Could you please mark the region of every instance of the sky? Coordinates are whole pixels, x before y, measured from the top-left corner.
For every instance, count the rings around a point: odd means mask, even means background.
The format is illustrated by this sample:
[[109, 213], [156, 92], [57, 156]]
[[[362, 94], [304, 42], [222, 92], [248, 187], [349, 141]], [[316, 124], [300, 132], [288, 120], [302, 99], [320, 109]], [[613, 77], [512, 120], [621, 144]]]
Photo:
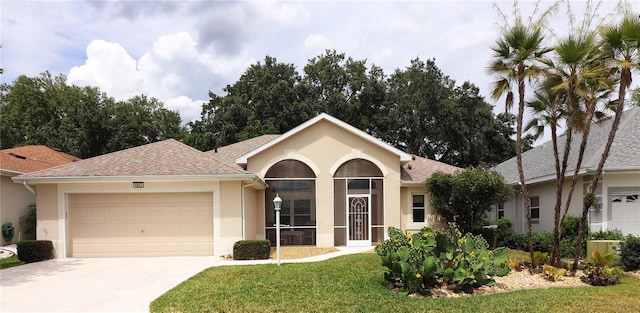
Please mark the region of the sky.
[[[496, 113], [504, 111], [503, 101], [492, 101], [489, 96], [493, 79], [485, 70], [491, 58], [491, 47], [498, 38], [503, 20], [496, 11], [497, 7], [509, 17], [513, 15], [513, 1], [258, 1], [22, 1], [2, 0], [0, 11], [1, 42], [0, 61], [5, 74], [0, 75], [2, 83], [10, 83], [20, 75], [35, 76], [44, 71], [66, 75], [70, 84], [96, 86], [117, 100], [125, 100], [135, 95], [146, 94], [160, 100], [170, 109], [179, 111], [184, 123], [199, 118], [202, 104], [208, 101], [210, 92], [224, 96], [223, 87], [236, 82], [249, 65], [263, 60], [268, 55], [284, 63], [294, 64], [301, 75], [308, 60], [332, 49], [349, 57], [382, 67], [387, 75], [409, 66], [412, 58], [435, 59], [436, 65], [459, 85], [466, 81], [474, 83]], [[558, 37], [564, 37], [571, 21], [564, 6], [546, 23]], [[596, 11], [597, 18], [616, 18], [614, 11], [618, 1], [603, 1]], [[533, 15], [534, 1], [519, 1], [519, 9], [522, 17]], [[571, 1], [576, 21], [580, 19], [586, 2]], [[634, 12], [640, 11], [640, 0], [627, 1]], [[551, 2], [543, 2], [540, 7], [547, 7]]]

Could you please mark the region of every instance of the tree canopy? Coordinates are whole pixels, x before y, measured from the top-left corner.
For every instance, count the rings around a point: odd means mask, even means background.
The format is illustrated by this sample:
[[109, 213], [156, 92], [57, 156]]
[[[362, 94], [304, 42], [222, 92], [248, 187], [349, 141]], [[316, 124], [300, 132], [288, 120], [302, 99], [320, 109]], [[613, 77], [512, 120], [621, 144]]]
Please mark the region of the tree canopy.
[[142, 95], [123, 101], [116, 101], [95, 87], [81, 87], [69, 85], [64, 75], [53, 76], [47, 71], [35, 77], [20, 76], [10, 84], [0, 84], [0, 145], [3, 149], [16, 146], [40, 144], [58, 148], [65, 152], [82, 158], [86, 158], [169, 138], [181, 138], [183, 134], [179, 113], [165, 108], [157, 99]]

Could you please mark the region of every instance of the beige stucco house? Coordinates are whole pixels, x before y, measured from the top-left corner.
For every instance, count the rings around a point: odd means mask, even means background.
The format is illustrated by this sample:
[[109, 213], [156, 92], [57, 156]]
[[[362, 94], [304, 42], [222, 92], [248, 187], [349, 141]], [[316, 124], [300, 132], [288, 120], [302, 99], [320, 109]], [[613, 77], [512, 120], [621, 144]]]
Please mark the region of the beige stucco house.
[[275, 245], [275, 214], [272, 201], [276, 194], [283, 200], [281, 215], [281, 245], [306, 245], [322, 247], [343, 246], [371, 246], [384, 239], [388, 227], [393, 226], [408, 230], [418, 230], [425, 226], [435, 226], [437, 221], [428, 205], [428, 197], [424, 190], [424, 180], [436, 171], [453, 172], [458, 168], [435, 161], [407, 154], [327, 114], [322, 114], [282, 135], [265, 135], [204, 153], [174, 140], [167, 140], [80, 161], [65, 166], [14, 177], [15, 182], [37, 187], [38, 238], [52, 240], [58, 257], [158, 256], [165, 255], [230, 255], [234, 242], [244, 239], [268, 239]]
[[[626, 234], [640, 235], [640, 108], [634, 108], [624, 112], [608, 158], [604, 165], [600, 184], [595, 193], [599, 203], [588, 211], [589, 224], [592, 231], [617, 229]], [[548, 142], [523, 153], [523, 166], [531, 202], [533, 223], [532, 227], [533, 231], [553, 231], [554, 208], [556, 197], [556, 182], [552, 144]], [[605, 145], [611, 125], [611, 119], [606, 119], [592, 125], [588, 143], [569, 211], [569, 215], [582, 216], [582, 197], [587, 193]], [[521, 233], [526, 230], [526, 218], [520, 194], [497, 209], [497, 217], [506, 217], [512, 221], [516, 231]], [[579, 134], [573, 138], [567, 176], [565, 180], [563, 206], [566, 202], [571, 180], [577, 159], [577, 152], [583, 137]], [[515, 157], [496, 166], [495, 170], [501, 173], [509, 184], [517, 186], [519, 180]], [[559, 139], [559, 151], [563, 151], [566, 139], [563, 134]]]
[[[36, 201], [36, 190], [35, 186], [26, 188], [16, 184], [12, 181], [12, 177], [31, 172], [70, 163], [80, 159], [62, 152], [56, 149], [41, 145], [30, 145], [0, 150], [0, 224], [8, 223], [12, 223], [14, 230], [14, 236], [10, 243], [15, 243], [19, 240], [24, 239], [35, 239], [35, 234], [26, 234], [20, 222], [20, 218], [28, 213], [28, 206]], [[2, 244], [6, 244], [3, 239]]]

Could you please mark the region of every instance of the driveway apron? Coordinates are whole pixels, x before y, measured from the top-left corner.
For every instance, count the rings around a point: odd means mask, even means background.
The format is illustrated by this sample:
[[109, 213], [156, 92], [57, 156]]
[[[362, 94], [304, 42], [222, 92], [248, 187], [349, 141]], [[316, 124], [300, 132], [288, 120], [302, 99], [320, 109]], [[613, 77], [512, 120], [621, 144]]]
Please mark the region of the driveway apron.
[[43, 261], [6, 269], [0, 271], [0, 312], [149, 312], [150, 302], [183, 281], [203, 270], [216, 264], [221, 259], [214, 257], [141, 257], [139, 258], [90, 258], [84, 259], [72, 258]]

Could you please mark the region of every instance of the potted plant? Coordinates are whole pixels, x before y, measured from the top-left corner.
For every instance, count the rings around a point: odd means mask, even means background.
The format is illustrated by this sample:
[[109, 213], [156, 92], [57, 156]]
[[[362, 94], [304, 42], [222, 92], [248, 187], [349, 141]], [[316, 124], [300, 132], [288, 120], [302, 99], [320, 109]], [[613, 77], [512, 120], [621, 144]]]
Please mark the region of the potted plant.
[[14, 235], [14, 228], [12, 224], [13, 223], [7, 222], [2, 225], [2, 235], [6, 243], [11, 243], [11, 241]]

